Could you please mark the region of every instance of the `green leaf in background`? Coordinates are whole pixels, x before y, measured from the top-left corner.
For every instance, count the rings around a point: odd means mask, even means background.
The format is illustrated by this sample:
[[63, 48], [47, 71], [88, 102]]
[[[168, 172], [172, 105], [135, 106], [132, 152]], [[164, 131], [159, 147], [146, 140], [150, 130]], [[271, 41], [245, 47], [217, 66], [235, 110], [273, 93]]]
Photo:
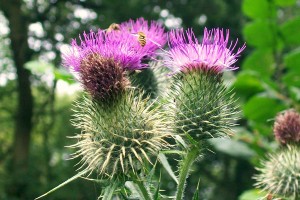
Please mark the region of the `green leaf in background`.
[[40, 61], [36, 60], [32, 60], [34, 61], [30, 61], [26, 63], [25, 64], [25, 68], [31, 71], [32, 74], [39, 75], [46, 74], [48, 71], [48, 73], [53, 71], [54, 67], [55, 68], [53, 64]]
[[275, 68], [274, 64], [275, 62], [273, 54], [271, 49], [258, 49], [254, 51], [248, 56], [247, 56], [242, 66], [242, 69], [245, 70], [249, 70], [258, 72], [261, 76], [266, 76], [270, 77], [273, 73]]
[[55, 69], [54, 71], [54, 75], [56, 80], [62, 80], [70, 84], [77, 82], [75, 81], [73, 76], [68, 72], [62, 69]]
[[291, 46], [299, 45], [300, 43], [300, 36], [299, 38], [300, 32], [300, 17], [296, 17], [284, 23], [281, 27], [281, 31], [284, 42], [288, 45], [293, 45]]
[[263, 96], [254, 96], [244, 105], [243, 110], [244, 114], [247, 118], [256, 122], [264, 123], [268, 120], [274, 118], [278, 112], [283, 110], [285, 107], [282, 102], [277, 99], [267, 97]]
[[242, 9], [245, 14], [249, 17], [253, 19], [260, 19], [273, 18], [275, 15], [275, 6], [267, 0], [244, 0], [242, 5]]
[[290, 52], [284, 56], [284, 63], [289, 70], [290, 71], [292, 71], [300, 73], [300, 49], [296, 49], [296, 50]]
[[74, 77], [68, 72], [64, 69], [57, 69], [53, 64], [44, 62], [43, 61], [33, 60], [34, 61], [30, 61], [25, 64], [25, 68], [31, 71], [31, 73], [37, 75], [41, 75], [49, 73], [53, 74], [55, 79], [58, 80], [62, 80], [70, 84], [75, 83]]
[[300, 88], [299, 88], [292, 86], [290, 88], [289, 86], [289, 91], [292, 99], [295, 100], [295, 101], [300, 103]]
[[277, 47], [275, 34], [277, 28], [275, 24], [271, 22], [262, 20], [258, 20], [246, 24], [244, 30], [243, 28], [243, 33], [248, 44], [253, 46], [263, 48], [261, 47], [268, 48], [273, 48]]
[[290, 71], [284, 75], [282, 79], [285, 84], [289, 86], [293, 86], [300, 87], [300, 73], [298, 72]]
[[297, 0], [274, 0], [274, 3], [279, 6], [290, 6], [295, 4]]
[[248, 160], [255, 155], [255, 152], [244, 143], [240, 141], [233, 140], [225, 138], [214, 138], [209, 140], [210, 144], [212, 144], [217, 151], [227, 154], [233, 157], [242, 158]]
[[251, 200], [264, 199], [262, 198], [268, 195], [266, 192], [256, 189], [251, 189], [253, 190], [248, 190], [244, 192], [239, 196], [239, 200]]
[[257, 73], [256, 72], [246, 71], [244, 72], [240, 72], [238, 75], [236, 80], [233, 85], [234, 90], [236, 93], [238, 97], [247, 99], [253, 95], [263, 91], [264, 89], [261, 83], [261, 81]]

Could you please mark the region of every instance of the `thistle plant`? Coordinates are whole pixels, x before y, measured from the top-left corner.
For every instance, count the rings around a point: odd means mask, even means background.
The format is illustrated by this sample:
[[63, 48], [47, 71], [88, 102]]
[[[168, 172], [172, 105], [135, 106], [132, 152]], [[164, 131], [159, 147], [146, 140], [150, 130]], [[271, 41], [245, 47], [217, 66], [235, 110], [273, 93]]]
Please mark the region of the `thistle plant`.
[[192, 30], [182, 31], [184, 30], [174, 30], [169, 33], [169, 45], [170, 49], [166, 54], [165, 65], [170, 68], [173, 72], [174, 79], [170, 94], [170, 109], [173, 116], [173, 124], [177, 134], [183, 136], [188, 143], [186, 154], [181, 164], [176, 199], [178, 200], [183, 198], [184, 185], [189, 173], [189, 170], [195, 160], [199, 157], [201, 149], [201, 145], [206, 139], [229, 135], [231, 126], [234, 126], [235, 115], [237, 111], [234, 102], [234, 97], [232, 93], [226, 89], [222, 79], [222, 72], [226, 70], [233, 70], [238, 68], [232, 65], [236, 62], [239, 55], [244, 49], [245, 44], [234, 53], [238, 41], [229, 43], [229, 31], [227, 30], [225, 36], [223, 29], [217, 29], [209, 30], [205, 29], [203, 38], [200, 44]]
[[[153, 56], [155, 51], [158, 47], [150, 43], [144, 46], [141, 45], [136, 35], [130, 31], [144, 31], [143, 33], [152, 40], [157, 39], [157, 43], [165, 44], [165, 37], [163, 29], [159, 24], [154, 22], [148, 28], [148, 22], [143, 19], [139, 19], [135, 22], [131, 21], [121, 24], [119, 30], [104, 31], [100, 29], [96, 32], [90, 31], [89, 35], [85, 33], [80, 37], [80, 45], [73, 39], [71, 51], [64, 55], [64, 65], [74, 70], [79, 75], [79, 79], [87, 93], [81, 101], [76, 102], [73, 125], [82, 131], [74, 137], [79, 141], [70, 147], [77, 149], [72, 158], [81, 157], [79, 170], [87, 176], [95, 171], [99, 179], [109, 179], [115, 181], [129, 180], [138, 181], [140, 173], [145, 171], [147, 164], [153, 164], [152, 157], [156, 157], [159, 151], [163, 148], [168, 148], [169, 144], [165, 140], [171, 135], [171, 129], [167, 119], [160, 110], [159, 106], [149, 102], [149, 98], [142, 98], [144, 92], [131, 86], [130, 75], [136, 71], [146, 69], [149, 65], [142, 62], [146, 57]], [[151, 196], [144, 192], [145, 199]], [[145, 187], [140, 189], [145, 191]]]
[[227, 90], [223, 82], [222, 75], [222, 71], [236, 69], [232, 64], [236, 63], [236, 59], [245, 46], [238, 49], [236, 53], [232, 53], [237, 43], [228, 47], [229, 33], [227, 30], [225, 37], [223, 30], [219, 29], [210, 30], [205, 29], [202, 43], [199, 43], [193, 32], [189, 30], [185, 32], [181, 30], [173, 31], [169, 34], [170, 40], [170, 51], [166, 54], [167, 58], [165, 63], [174, 73], [174, 79], [170, 97], [175, 105], [173, 106], [175, 115], [174, 121], [178, 134], [185, 134], [197, 141], [221, 136], [228, 135], [230, 131], [230, 127], [234, 125], [235, 115], [237, 110], [234, 105], [234, 98], [230, 91]]
[[282, 198], [282, 197], [297, 200], [300, 198], [300, 150], [299, 146], [300, 142], [300, 115], [295, 110], [291, 109], [278, 114], [275, 121], [273, 130], [276, 140], [282, 145], [280, 149], [276, 152], [268, 155], [266, 159], [261, 162], [261, 166], [257, 169], [259, 173], [253, 177], [256, 181], [255, 186], [275, 196]]
[[[236, 50], [237, 42], [229, 42], [229, 30], [224, 33], [223, 29], [204, 30], [204, 34], [201, 44], [192, 31], [173, 30], [168, 33], [169, 50], [163, 50], [167, 37], [161, 24], [152, 20], [150, 24], [145, 19], [139, 19], [111, 25], [107, 30], [90, 31], [79, 36], [80, 41], [73, 39], [70, 51], [63, 54], [63, 64], [71, 71], [78, 74], [78, 79], [85, 90], [83, 97], [75, 103], [73, 125], [81, 132], [73, 137], [78, 141], [69, 147], [77, 149], [71, 158], [80, 158], [78, 174], [49, 192], [51, 192], [76, 179], [83, 176], [87, 178], [95, 172], [98, 180], [109, 182], [102, 197], [110, 200], [116, 190], [120, 192], [128, 181], [137, 185], [139, 199], [158, 199], [161, 195], [158, 187], [154, 193], [150, 191], [151, 181], [145, 178], [150, 171], [155, 171], [155, 162], [160, 161], [178, 185], [175, 199], [179, 200], [183, 198], [185, 183], [192, 165], [201, 154], [202, 145], [208, 139], [230, 135], [231, 129], [235, 124], [237, 110], [233, 93], [229, 91], [223, 81], [223, 71], [237, 69], [234, 64], [246, 45], [244, 45]], [[176, 148], [174, 152], [179, 152], [183, 157], [179, 164], [179, 172], [178, 179], [165, 157], [160, 151], [170, 148]], [[169, 144], [173, 137], [177, 140], [177, 145]], [[120, 197], [128, 196], [125, 191]], [[179, 143], [184, 145], [183, 150]], [[166, 75], [167, 70], [172, 71]]]

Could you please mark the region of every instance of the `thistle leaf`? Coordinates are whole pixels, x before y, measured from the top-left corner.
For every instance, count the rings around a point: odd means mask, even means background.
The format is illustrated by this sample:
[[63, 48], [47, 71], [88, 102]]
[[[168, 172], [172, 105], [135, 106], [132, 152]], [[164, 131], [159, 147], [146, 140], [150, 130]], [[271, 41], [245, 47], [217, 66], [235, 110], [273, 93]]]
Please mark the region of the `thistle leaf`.
[[85, 175], [89, 172], [87, 170], [83, 170], [85, 171], [82, 171], [70, 178], [54, 188], [42, 195], [36, 198], [35, 199], [35, 200], [40, 199], [59, 189], [64, 186], [80, 177]]
[[111, 200], [116, 189], [118, 185], [118, 182], [116, 181], [114, 181], [113, 184], [112, 184], [108, 186], [104, 189], [104, 195], [102, 197], [103, 200]]
[[159, 160], [165, 169], [175, 182], [178, 184], [178, 180], [169, 163], [166, 156], [162, 153], [159, 153], [158, 156]]
[[199, 200], [200, 196], [199, 197], [200, 193], [199, 187], [200, 183], [200, 178], [199, 178], [196, 190], [194, 193], [192, 200]]

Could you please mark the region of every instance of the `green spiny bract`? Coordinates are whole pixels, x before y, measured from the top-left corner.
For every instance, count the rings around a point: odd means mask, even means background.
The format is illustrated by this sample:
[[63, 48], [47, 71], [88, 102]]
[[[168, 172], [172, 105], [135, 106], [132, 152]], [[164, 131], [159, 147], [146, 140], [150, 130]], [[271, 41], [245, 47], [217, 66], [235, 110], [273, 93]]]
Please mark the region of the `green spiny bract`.
[[277, 195], [280, 197], [289, 197], [298, 200], [300, 193], [300, 147], [288, 145], [286, 148], [282, 148], [279, 152], [269, 155], [269, 159], [263, 161], [261, 167], [257, 169], [260, 173], [254, 177], [257, 182], [255, 186], [268, 192], [273, 195]]
[[236, 107], [233, 105], [235, 101], [234, 96], [225, 86], [222, 80], [222, 75], [198, 69], [191, 69], [174, 75], [173, 85], [171, 89], [171, 109], [174, 109], [174, 118], [176, 129], [178, 134], [187, 134], [197, 141], [227, 135], [231, 132], [231, 127], [235, 125], [234, 122], [237, 111]]
[[142, 70], [132, 74], [130, 77], [131, 82], [132, 86], [135, 86], [142, 89], [144, 92], [144, 97], [150, 96], [153, 99], [157, 97], [162, 97], [160, 96], [165, 95], [166, 91], [167, 90], [169, 85], [168, 76], [167, 77], [168, 69], [165, 67], [161, 67], [162, 63], [158, 62], [150, 62], [149, 64], [149, 68], [142, 69]]
[[142, 170], [146, 163], [151, 163], [151, 155], [157, 155], [158, 151], [163, 147], [167, 148], [169, 144], [164, 140], [170, 136], [170, 127], [169, 123], [164, 116], [165, 114], [160, 111], [158, 106], [149, 105], [148, 99], [143, 99], [141, 94], [135, 98], [134, 94], [137, 93], [133, 90], [128, 90], [120, 100], [115, 104], [113, 108], [108, 108], [104, 105], [87, 97], [83, 97], [83, 101], [76, 103], [77, 112], [73, 121], [74, 126], [82, 130], [81, 134], [76, 135], [78, 142], [71, 146], [78, 149], [73, 157], [81, 157], [81, 168], [86, 168], [87, 171], [96, 171], [100, 177], [107, 178], [111, 178], [137, 171]]

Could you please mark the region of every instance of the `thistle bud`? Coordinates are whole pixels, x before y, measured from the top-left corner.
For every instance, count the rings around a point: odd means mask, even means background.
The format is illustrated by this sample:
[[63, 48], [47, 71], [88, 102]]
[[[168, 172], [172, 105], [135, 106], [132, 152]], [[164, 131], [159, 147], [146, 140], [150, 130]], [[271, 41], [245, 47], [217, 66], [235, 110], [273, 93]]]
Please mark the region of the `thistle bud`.
[[135, 92], [131, 90], [125, 93], [118, 104], [108, 110], [105, 106], [97, 103], [86, 97], [82, 102], [76, 104], [77, 110], [74, 121], [74, 125], [81, 130], [81, 134], [77, 135], [78, 142], [71, 147], [78, 149], [73, 158], [81, 157], [81, 162], [82, 167], [91, 172], [96, 172], [102, 178], [115, 178], [128, 175], [128, 173], [135, 172], [142, 170], [147, 163], [152, 163], [151, 157], [157, 155], [160, 149], [167, 148], [169, 144], [166, 142], [166, 138], [170, 135], [171, 131], [168, 122], [164, 116], [165, 114], [159, 111], [159, 107], [152, 105], [148, 105], [148, 99], [143, 99], [141, 94], [135, 98]]
[[175, 128], [179, 134], [187, 134], [197, 141], [229, 135], [231, 131], [231, 127], [235, 125], [234, 121], [236, 120], [237, 109], [234, 104], [234, 95], [229, 91], [225, 87], [222, 80], [219, 75], [213, 76], [208, 73], [200, 73], [199, 69], [187, 72], [177, 74], [174, 78], [174, 81], [171, 95], [174, 112], [174, 120]]
[[294, 143], [298, 143], [300, 140], [300, 115], [296, 111], [291, 109], [277, 115], [273, 129], [276, 140], [280, 142], [281, 144]]
[[267, 192], [280, 197], [285, 197], [289, 198], [298, 199], [300, 194], [300, 149], [296, 146], [292, 146], [288, 145], [287, 148], [283, 148], [279, 152], [269, 155], [268, 159], [262, 162], [262, 166], [257, 169], [260, 173], [254, 177], [257, 182], [255, 186]]

